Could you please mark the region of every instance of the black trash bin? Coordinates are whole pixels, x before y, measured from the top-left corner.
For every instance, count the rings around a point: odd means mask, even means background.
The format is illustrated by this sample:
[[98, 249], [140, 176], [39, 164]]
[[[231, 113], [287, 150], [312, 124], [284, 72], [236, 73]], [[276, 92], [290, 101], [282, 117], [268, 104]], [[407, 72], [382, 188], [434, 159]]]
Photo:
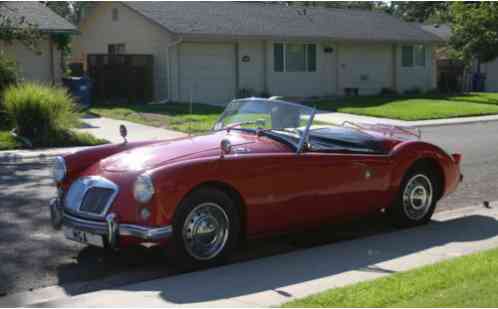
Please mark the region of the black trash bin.
[[64, 86], [68, 88], [71, 95], [76, 99], [78, 103], [85, 107], [89, 107], [91, 104], [91, 80], [86, 77], [66, 77], [62, 79]]

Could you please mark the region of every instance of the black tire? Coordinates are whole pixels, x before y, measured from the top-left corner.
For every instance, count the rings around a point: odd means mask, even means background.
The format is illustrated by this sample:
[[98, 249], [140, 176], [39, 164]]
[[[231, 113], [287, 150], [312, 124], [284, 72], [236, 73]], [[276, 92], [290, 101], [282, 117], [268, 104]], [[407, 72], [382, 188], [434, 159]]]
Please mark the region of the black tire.
[[[393, 225], [401, 228], [410, 227], [426, 224], [429, 222], [434, 212], [440, 196], [440, 177], [438, 173], [427, 166], [423, 164], [415, 164], [407, 172], [403, 179], [394, 204], [389, 208], [386, 211]], [[419, 196], [425, 196], [429, 194], [430, 189], [430, 202], [428, 198], [416, 198]], [[417, 211], [416, 207], [421, 207]]]
[[[215, 188], [209, 188], [205, 187], [194, 191], [187, 196], [179, 205], [174, 216], [173, 225], [173, 238], [171, 244], [173, 248], [167, 248], [169, 254], [177, 266], [189, 267], [203, 267], [217, 265], [223, 263], [236, 246], [239, 238], [240, 230], [240, 215], [238, 205], [224, 192]], [[198, 219], [195, 224], [193, 219], [189, 219], [190, 223], [186, 223], [186, 220], [196, 214], [196, 211], [200, 211], [207, 207], [212, 207], [205, 210], [214, 211], [217, 216], [218, 220], [214, 226], [226, 226], [228, 229], [226, 239], [220, 249], [217, 249], [214, 256], [206, 256], [196, 255], [193, 249], [189, 245], [188, 232], [188, 227], [192, 227], [193, 230], [198, 231], [200, 224], [208, 225]], [[223, 218], [228, 218], [228, 224], [222, 225]], [[199, 215], [194, 218], [204, 217]], [[217, 217], [211, 216], [213, 218]]]

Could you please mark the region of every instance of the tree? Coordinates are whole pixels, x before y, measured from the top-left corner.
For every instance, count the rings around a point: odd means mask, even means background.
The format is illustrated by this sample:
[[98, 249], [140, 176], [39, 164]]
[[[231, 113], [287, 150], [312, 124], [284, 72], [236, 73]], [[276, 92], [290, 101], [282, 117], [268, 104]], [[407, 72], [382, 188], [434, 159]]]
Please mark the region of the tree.
[[40, 38], [40, 33], [37, 28], [37, 26], [30, 23], [22, 16], [18, 17], [14, 9], [10, 7], [4, 2], [0, 2], [0, 40], [9, 44], [16, 40], [23, 42], [27, 46], [33, 49], [37, 49], [37, 43]]
[[478, 2], [470, 3], [454, 2], [451, 6], [450, 13], [452, 17], [452, 34], [450, 38], [450, 45], [453, 49], [458, 51], [463, 59], [468, 63], [475, 57], [479, 62], [486, 62], [494, 60], [498, 57], [498, 2]]
[[450, 20], [449, 9], [451, 3], [443, 1], [424, 2], [414, 1], [398, 1], [396, 2], [391, 2], [389, 11], [394, 15], [399, 17], [408, 22], [418, 22], [422, 23], [426, 22], [435, 23], [445, 23]]
[[276, 1], [276, 3], [284, 4], [289, 5], [296, 5], [310, 7], [317, 7], [336, 8], [359, 9], [369, 10], [373, 10], [383, 6], [383, 2], [379, 1]]

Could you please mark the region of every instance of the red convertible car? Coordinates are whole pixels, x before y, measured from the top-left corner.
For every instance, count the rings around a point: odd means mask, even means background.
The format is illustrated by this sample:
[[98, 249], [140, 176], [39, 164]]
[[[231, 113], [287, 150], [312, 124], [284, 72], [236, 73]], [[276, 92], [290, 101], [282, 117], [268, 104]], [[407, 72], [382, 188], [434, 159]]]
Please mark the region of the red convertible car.
[[86, 244], [110, 248], [118, 248], [134, 244], [154, 243], [163, 246], [183, 262], [202, 264], [218, 262], [228, 255], [240, 240], [302, 229], [368, 214], [382, 210], [399, 226], [413, 226], [429, 222], [439, 200], [455, 189], [462, 178], [459, 166], [461, 155], [447, 153], [437, 146], [421, 141], [418, 132], [408, 128], [350, 123], [332, 126], [314, 122], [315, 109], [302, 105], [271, 99], [250, 98], [231, 101], [209, 134], [165, 141], [150, 141], [105, 145], [56, 158], [54, 175], [59, 195], [50, 204], [52, 223], [57, 230], [62, 227], [67, 238]]

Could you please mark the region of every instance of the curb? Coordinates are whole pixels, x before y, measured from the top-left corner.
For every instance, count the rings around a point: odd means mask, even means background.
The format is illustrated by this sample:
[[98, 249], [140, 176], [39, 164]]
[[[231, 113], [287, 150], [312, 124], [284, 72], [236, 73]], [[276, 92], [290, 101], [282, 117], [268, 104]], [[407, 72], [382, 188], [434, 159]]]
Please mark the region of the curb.
[[[395, 119], [375, 117], [368, 116], [355, 114], [342, 113], [340, 114], [350, 115], [353, 117], [361, 117], [370, 118], [372, 122], [382, 123], [388, 121], [399, 122], [399, 124], [394, 124], [394, 125], [410, 127], [416, 127], [420, 128], [427, 127], [435, 127], [457, 125], [475, 124], [479, 123], [498, 122], [498, 116], [494, 115], [473, 116], [465, 117], [459, 117], [442, 119], [424, 120], [408, 121]], [[334, 112], [321, 111], [318, 115], [321, 114], [334, 113]], [[333, 124], [337, 122], [320, 120], [320, 121]]]
[[474, 124], [483, 123], [494, 122], [498, 122], [498, 119], [477, 119], [475, 120], [470, 120], [455, 122], [434, 123], [422, 124], [418, 124], [420, 125], [414, 124], [415, 125], [410, 124], [411, 126], [423, 128], [421, 127], [439, 127], [443, 126], [460, 125]]
[[0, 151], [0, 165], [28, 164], [47, 164], [52, 162], [55, 157], [68, 154], [91, 147], [92, 146], [86, 146], [82, 147], [56, 148], [41, 150], [22, 150], [4, 151]]

